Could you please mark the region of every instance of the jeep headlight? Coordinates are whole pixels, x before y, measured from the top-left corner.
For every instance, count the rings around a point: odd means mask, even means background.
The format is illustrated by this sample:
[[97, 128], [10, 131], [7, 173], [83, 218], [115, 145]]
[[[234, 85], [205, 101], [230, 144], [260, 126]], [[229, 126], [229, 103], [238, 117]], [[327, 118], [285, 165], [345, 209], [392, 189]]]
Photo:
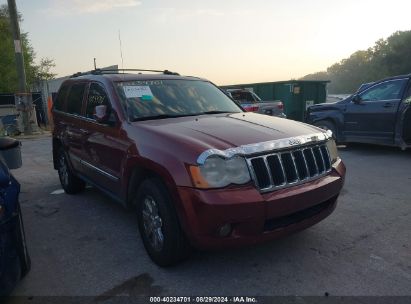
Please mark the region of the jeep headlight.
[[191, 174], [195, 185], [200, 188], [217, 188], [224, 187], [230, 184], [243, 184], [248, 182], [251, 178], [246, 161], [243, 157], [237, 156], [227, 159], [216, 156], [208, 157], [203, 165], [190, 167]]
[[329, 139], [326, 144], [330, 155], [331, 164], [335, 163], [337, 161], [338, 157], [338, 153], [336, 145], [335, 140], [331, 139]]

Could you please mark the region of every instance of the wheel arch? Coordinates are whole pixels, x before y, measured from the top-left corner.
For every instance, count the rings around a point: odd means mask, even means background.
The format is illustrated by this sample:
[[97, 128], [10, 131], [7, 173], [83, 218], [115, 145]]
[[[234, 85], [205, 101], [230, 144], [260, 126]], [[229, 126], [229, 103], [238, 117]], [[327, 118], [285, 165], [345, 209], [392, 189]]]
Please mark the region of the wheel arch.
[[340, 131], [339, 125], [337, 121], [337, 119], [331, 117], [327, 117], [325, 118], [319, 119], [312, 123], [317, 126], [318, 126], [317, 124], [324, 121], [325, 122], [332, 124], [334, 127], [336, 135], [335, 133], [335, 135], [337, 139], [340, 138], [341, 134], [341, 129]]
[[176, 184], [173, 178], [166, 168], [161, 167], [159, 164], [142, 163], [142, 162], [131, 164], [128, 174], [126, 174], [127, 180], [125, 184], [128, 187], [125, 189], [126, 203], [127, 207], [133, 207], [133, 202], [138, 188], [145, 179], [151, 178], [155, 179], [156, 178], [160, 180], [166, 188], [173, 199], [174, 203], [177, 203], [178, 197]]
[[136, 163], [131, 166], [128, 174], [126, 174], [127, 178], [125, 185], [127, 185], [127, 189], [125, 189], [125, 204], [127, 208], [132, 209], [134, 208], [133, 200], [134, 200], [138, 188], [145, 179], [150, 178], [156, 178], [160, 180], [168, 192], [172, 201], [173, 206], [175, 210], [181, 226], [186, 235], [188, 230], [188, 225], [186, 217], [186, 212], [179, 195], [177, 185], [174, 179], [167, 169], [156, 163], [149, 163], [149, 165], [145, 162], [141, 163]]

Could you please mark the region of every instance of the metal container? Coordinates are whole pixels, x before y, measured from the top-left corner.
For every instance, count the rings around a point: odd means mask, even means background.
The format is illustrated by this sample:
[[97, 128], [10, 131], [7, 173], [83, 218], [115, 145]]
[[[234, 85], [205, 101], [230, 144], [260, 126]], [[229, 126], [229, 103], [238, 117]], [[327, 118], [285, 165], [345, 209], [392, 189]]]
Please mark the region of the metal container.
[[284, 81], [261, 83], [257, 83], [245, 84], [222, 86], [223, 89], [246, 88], [254, 91], [263, 101], [274, 100], [281, 100], [284, 105], [284, 111], [288, 118], [298, 121], [304, 121], [306, 110], [308, 106], [326, 102], [327, 94], [327, 83], [330, 81], [318, 81], [296, 80], [291, 80], [289, 81]]

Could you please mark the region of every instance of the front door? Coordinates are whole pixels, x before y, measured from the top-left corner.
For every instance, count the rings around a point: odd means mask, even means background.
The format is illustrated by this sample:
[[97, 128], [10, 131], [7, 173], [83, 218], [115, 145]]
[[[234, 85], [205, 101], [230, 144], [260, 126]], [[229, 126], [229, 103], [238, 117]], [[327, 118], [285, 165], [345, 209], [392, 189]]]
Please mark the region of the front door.
[[[126, 159], [128, 145], [126, 141], [121, 139], [120, 133], [120, 125], [116, 113], [113, 112], [109, 97], [102, 84], [93, 81], [89, 88], [86, 101], [86, 117], [83, 130], [85, 134], [85, 141], [84, 148], [86, 156], [83, 161], [83, 165], [86, 171], [86, 176], [95, 183], [117, 197], [120, 196], [122, 174], [123, 170], [123, 165]], [[100, 123], [95, 120], [95, 107], [99, 105], [106, 105], [108, 110], [109, 119], [108, 123]]]
[[344, 116], [344, 135], [347, 141], [378, 142], [393, 143], [398, 109], [407, 79], [397, 79], [380, 83], [365, 90], [359, 94], [356, 102], [352, 101], [346, 105]]

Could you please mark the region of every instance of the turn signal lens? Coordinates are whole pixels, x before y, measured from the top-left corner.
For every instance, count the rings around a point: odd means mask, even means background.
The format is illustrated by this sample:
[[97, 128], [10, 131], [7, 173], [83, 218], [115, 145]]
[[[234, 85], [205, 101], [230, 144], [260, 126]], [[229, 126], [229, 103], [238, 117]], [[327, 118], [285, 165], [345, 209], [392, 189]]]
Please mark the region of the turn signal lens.
[[190, 166], [189, 168], [193, 182], [195, 187], [200, 188], [208, 188], [210, 187], [206, 180], [202, 177], [200, 170], [201, 169], [197, 166]]

